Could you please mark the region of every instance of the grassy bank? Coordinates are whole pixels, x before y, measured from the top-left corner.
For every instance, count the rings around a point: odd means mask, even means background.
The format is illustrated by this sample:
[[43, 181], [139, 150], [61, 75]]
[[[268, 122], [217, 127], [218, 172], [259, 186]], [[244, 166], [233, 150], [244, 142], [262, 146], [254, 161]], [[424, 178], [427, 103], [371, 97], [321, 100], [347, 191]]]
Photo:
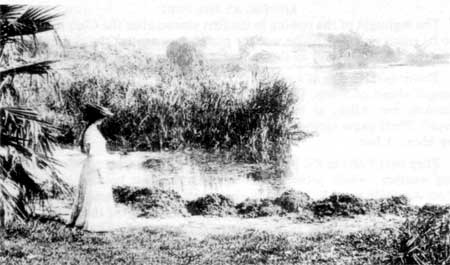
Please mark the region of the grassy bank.
[[[278, 217], [260, 216], [241, 215], [242, 205], [238, 206], [232, 217], [225, 217], [217, 213], [218, 207], [229, 208], [235, 204], [219, 202], [226, 200], [225, 196], [216, 196], [212, 199], [203, 197], [193, 202], [197, 212], [193, 212], [187, 207], [190, 214], [201, 214], [209, 217], [182, 217], [173, 223], [174, 217], [158, 220], [153, 218], [139, 228], [128, 228], [105, 233], [92, 233], [66, 227], [58, 217], [35, 217], [24, 223], [11, 223], [0, 233], [2, 238], [0, 245], [0, 263], [11, 264], [324, 264], [377, 264], [402, 265], [446, 264], [450, 247], [448, 239], [450, 208], [445, 206], [425, 206], [418, 209], [405, 204], [404, 197], [396, 197], [374, 200], [363, 200], [350, 195], [333, 195], [322, 200], [315, 201], [300, 193], [286, 192], [272, 201], [286, 212]], [[122, 190], [120, 194], [116, 191], [116, 199], [128, 200], [141, 203], [150, 208], [158, 208], [165, 207], [168, 200], [180, 202], [180, 197], [161, 193], [129, 192]], [[298, 209], [311, 209], [315, 217], [306, 223], [304, 219], [296, 218], [304, 214]], [[184, 207], [182, 203], [178, 205], [171, 203], [175, 207]], [[143, 202], [142, 197], [151, 197]], [[245, 217], [238, 219], [235, 215]], [[162, 196], [165, 200], [156, 198]]]
[[150, 229], [126, 230], [103, 234], [93, 234], [68, 229], [56, 222], [48, 222], [35, 221], [22, 225], [13, 225], [6, 230], [0, 251], [0, 261], [9, 264], [383, 264], [388, 259], [394, 233], [393, 229], [369, 230], [356, 233], [344, 234], [338, 232], [314, 234], [310, 236], [259, 231], [247, 231], [242, 233], [229, 235], [212, 235], [201, 239], [193, 238], [188, 235], [168, 230]]

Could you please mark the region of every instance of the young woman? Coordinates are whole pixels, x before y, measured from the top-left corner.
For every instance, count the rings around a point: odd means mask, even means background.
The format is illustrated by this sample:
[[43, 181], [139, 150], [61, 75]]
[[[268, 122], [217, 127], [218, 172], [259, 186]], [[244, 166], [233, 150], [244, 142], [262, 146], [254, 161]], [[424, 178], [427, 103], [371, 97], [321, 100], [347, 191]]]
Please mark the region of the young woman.
[[107, 109], [98, 105], [88, 104], [85, 107], [84, 118], [87, 122], [87, 127], [82, 135], [81, 146], [81, 151], [87, 155], [84, 161], [79, 182], [79, 185], [71, 216], [68, 225], [78, 227], [89, 231], [98, 232], [107, 231], [117, 227], [114, 221], [118, 218], [115, 204], [113, 198], [112, 187], [104, 173], [104, 166], [107, 154], [106, 142], [98, 127], [106, 117], [112, 116], [112, 113]]

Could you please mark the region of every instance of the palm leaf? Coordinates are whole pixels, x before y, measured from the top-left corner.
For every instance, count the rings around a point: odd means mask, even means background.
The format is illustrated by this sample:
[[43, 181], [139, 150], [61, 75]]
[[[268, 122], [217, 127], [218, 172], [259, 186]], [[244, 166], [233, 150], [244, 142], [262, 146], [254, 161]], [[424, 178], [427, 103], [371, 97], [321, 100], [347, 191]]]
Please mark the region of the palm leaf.
[[34, 7], [28, 7], [22, 14], [15, 18], [7, 20], [7, 23], [3, 22], [2, 27], [2, 40], [10, 40], [15, 37], [23, 36], [28, 35], [34, 35], [43, 32], [47, 31], [54, 30], [53, 20], [61, 16], [61, 14], [54, 12], [54, 8]]
[[43, 197], [45, 196], [45, 192], [43, 190], [37, 182], [33, 175], [24, 167], [25, 163], [16, 156], [11, 155], [7, 157], [0, 157], [0, 164], [6, 173], [6, 177], [11, 180], [15, 183], [20, 187], [26, 187], [26, 191], [25, 195], [29, 198], [36, 195]]
[[0, 124], [1, 128], [0, 141], [0, 146], [12, 146], [25, 155], [29, 153], [26, 148], [30, 148], [32, 153], [42, 154], [44, 156], [51, 156], [53, 149], [53, 144], [55, 140], [57, 129], [51, 124], [41, 119], [37, 113], [31, 109], [20, 107], [4, 107], [0, 109]]
[[69, 188], [63, 180], [59, 177], [59, 173], [57, 169], [58, 161], [51, 156], [53, 150], [55, 127], [49, 123], [40, 119], [38, 113], [29, 108], [17, 107], [4, 107], [0, 109], [0, 150], [4, 150], [0, 154], [0, 176], [4, 176], [2, 181], [0, 177], [0, 191], [4, 190], [3, 183], [6, 179], [15, 184], [21, 191], [22, 198], [18, 198], [7, 194], [0, 195], [0, 201], [9, 200], [9, 211], [19, 218], [23, 218], [25, 212], [29, 211], [25, 207], [28, 200], [37, 198], [41, 200], [47, 198], [47, 191], [42, 188], [43, 182], [51, 182], [62, 194], [70, 194]]
[[0, 20], [16, 19], [19, 15], [20, 17], [21, 11], [26, 6], [22, 5], [0, 5]]
[[16, 183], [0, 174], [0, 201], [2, 202], [5, 209], [7, 213], [13, 214], [15, 216], [19, 218], [19, 220], [24, 220], [25, 216], [26, 216], [25, 211], [23, 204], [12, 192], [19, 190], [19, 188]]
[[[26, 206], [30, 199], [36, 196], [45, 197], [46, 192], [42, 188], [43, 180], [50, 180], [54, 183], [59, 185], [60, 190], [64, 191], [64, 184], [57, 174], [56, 166], [57, 162], [52, 156], [56, 128], [49, 123], [41, 119], [36, 111], [25, 107], [17, 107], [0, 105], [0, 200], [7, 211], [14, 216], [25, 217], [28, 211]], [[38, 46], [36, 34], [47, 31], [54, 30], [53, 20], [61, 15], [54, 12], [54, 8], [30, 7], [19, 5], [0, 5], [0, 60], [4, 59], [9, 68], [0, 69], [0, 88], [2, 92], [13, 88], [13, 76], [22, 74], [39, 75], [48, 74], [51, 69], [50, 64], [54, 62], [49, 60], [17, 66], [9, 66], [10, 62], [3, 54], [5, 46], [11, 43], [22, 56], [17, 61], [26, 62], [23, 54], [28, 51], [36, 50]]]
[[57, 61], [51, 60], [48, 60], [44, 61], [36, 62], [18, 66], [8, 68], [4, 69], [0, 69], [0, 80], [3, 80], [6, 76], [11, 75], [13, 76], [19, 74], [32, 74], [41, 75], [48, 74], [51, 69], [50, 65]]

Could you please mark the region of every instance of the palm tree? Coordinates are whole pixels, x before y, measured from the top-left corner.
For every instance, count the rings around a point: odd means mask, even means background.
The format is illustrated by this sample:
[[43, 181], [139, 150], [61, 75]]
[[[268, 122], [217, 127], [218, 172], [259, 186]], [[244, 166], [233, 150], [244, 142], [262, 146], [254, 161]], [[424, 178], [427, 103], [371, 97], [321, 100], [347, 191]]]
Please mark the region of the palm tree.
[[64, 186], [56, 173], [56, 162], [52, 155], [57, 130], [49, 123], [40, 118], [36, 111], [26, 106], [20, 95], [24, 87], [19, 87], [15, 81], [25, 75], [44, 75], [48, 74], [54, 61], [47, 60], [41, 61], [35, 61], [34, 56], [39, 47], [37, 37], [38, 33], [51, 31], [55, 32], [53, 23], [54, 19], [60, 16], [52, 8], [38, 7], [30, 7], [22, 5], [0, 5], [0, 226], [4, 221], [4, 217], [1, 212], [6, 213], [6, 217], [15, 218], [22, 220], [30, 214], [30, 203], [33, 198], [46, 198], [47, 194], [42, 185], [46, 180], [54, 183], [64, 191]]

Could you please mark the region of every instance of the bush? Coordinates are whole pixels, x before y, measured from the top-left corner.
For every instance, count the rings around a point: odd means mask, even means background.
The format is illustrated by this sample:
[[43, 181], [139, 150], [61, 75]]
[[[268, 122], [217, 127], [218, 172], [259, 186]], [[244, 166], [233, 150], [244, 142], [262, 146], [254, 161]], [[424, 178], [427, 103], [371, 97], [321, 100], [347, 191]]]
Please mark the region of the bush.
[[450, 257], [450, 206], [426, 205], [419, 209], [418, 213], [415, 218], [406, 221], [400, 229], [400, 234], [396, 243], [397, 248], [394, 254], [396, 257], [395, 264], [409, 265], [418, 264], [416, 265], [431, 264], [448, 264]]
[[185, 202], [179, 194], [172, 190], [163, 190], [155, 188], [145, 188], [123, 187], [114, 187], [113, 192], [114, 198], [116, 202], [125, 204], [130, 206], [134, 209], [140, 211], [140, 217], [154, 217], [178, 215], [185, 216], [189, 215], [185, 207]]
[[283, 193], [273, 201], [275, 204], [280, 206], [283, 209], [288, 212], [298, 212], [303, 208], [307, 207], [311, 200], [310, 196], [306, 193], [293, 190], [288, 190]]
[[166, 50], [166, 56], [172, 64], [177, 65], [183, 73], [187, 73], [196, 62], [198, 58], [198, 52], [194, 44], [190, 42], [185, 39], [181, 39], [170, 42]]
[[189, 202], [186, 205], [189, 212], [193, 215], [205, 215], [220, 216], [235, 215], [236, 211], [234, 203], [232, 200], [221, 194], [213, 193], [215, 194], [209, 194], [205, 196]]
[[310, 206], [312, 210], [317, 217], [336, 216], [352, 217], [356, 215], [365, 214], [368, 212], [367, 206], [365, 204], [363, 200], [351, 194], [334, 194], [329, 197], [323, 200], [313, 202]]
[[378, 214], [392, 214], [400, 216], [408, 216], [416, 212], [416, 207], [409, 205], [409, 199], [403, 195], [398, 196], [393, 196], [388, 198], [374, 199], [370, 199], [366, 200], [366, 205], [370, 212]]
[[253, 199], [248, 199], [236, 205], [237, 212], [240, 216], [248, 218], [262, 217], [269, 216], [279, 216], [284, 214], [283, 209], [278, 205], [274, 204], [272, 200], [268, 199], [263, 199], [259, 200]]

